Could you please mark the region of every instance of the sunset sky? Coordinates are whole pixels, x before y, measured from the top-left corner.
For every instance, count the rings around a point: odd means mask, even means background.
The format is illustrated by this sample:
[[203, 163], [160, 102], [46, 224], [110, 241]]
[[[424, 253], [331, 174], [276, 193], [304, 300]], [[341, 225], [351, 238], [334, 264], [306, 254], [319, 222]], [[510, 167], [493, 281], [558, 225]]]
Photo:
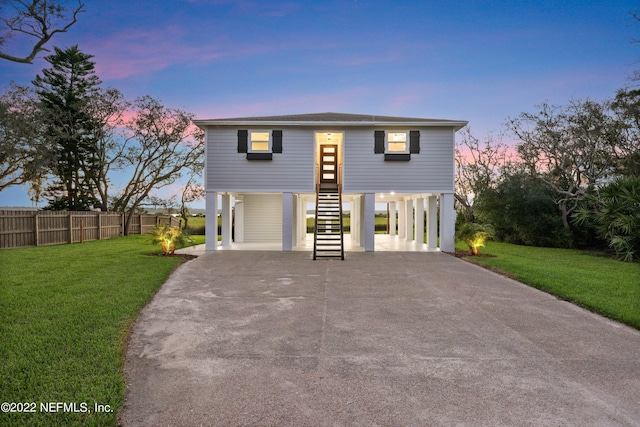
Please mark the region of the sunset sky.
[[[628, 85], [631, 74], [640, 67], [640, 42], [640, 25], [628, 14], [640, 9], [638, 2], [573, 0], [497, 1], [362, 0], [324, 1], [176, 0], [86, 0], [86, 10], [69, 32], [54, 39], [50, 46], [67, 47], [77, 43], [83, 52], [94, 55], [98, 75], [106, 85], [120, 89], [128, 99], [148, 94], [161, 100], [164, 105], [193, 112], [200, 118], [211, 118], [322, 112], [336, 112], [468, 120], [473, 133], [481, 137], [492, 131], [499, 132], [506, 118], [535, 108], [538, 103], [566, 104], [571, 98], [601, 100], [614, 95], [616, 89]], [[26, 85], [48, 64], [40, 58], [32, 66], [0, 61], [0, 84], [4, 90], [11, 80]], [[0, 206], [31, 206], [24, 187], [0, 192]], [[5, 51], [11, 52], [11, 41]]]

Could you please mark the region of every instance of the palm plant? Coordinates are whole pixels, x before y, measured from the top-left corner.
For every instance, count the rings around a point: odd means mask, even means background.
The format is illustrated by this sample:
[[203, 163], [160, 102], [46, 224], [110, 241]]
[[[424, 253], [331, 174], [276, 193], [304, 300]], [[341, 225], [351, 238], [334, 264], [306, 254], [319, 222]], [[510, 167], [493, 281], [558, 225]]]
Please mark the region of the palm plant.
[[463, 241], [469, 248], [469, 252], [474, 256], [478, 256], [480, 248], [485, 246], [485, 242], [495, 234], [492, 226], [488, 224], [481, 224], [470, 222], [468, 222], [463, 224], [457, 231], [456, 236], [457, 239]]
[[180, 228], [171, 226], [168, 224], [159, 224], [154, 227], [150, 233], [154, 244], [160, 244], [164, 255], [172, 255], [175, 253], [176, 245], [183, 245], [187, 239]]
[[586, 197], [585, 205], [574, 213], [573, 218], [579, 225], [587, 224], [593, 226], [599, 235], [608, 242], [609, 246], [614, 249], [620, 260], [631, 262], [638, 258], [640, 251], [640, 177], [622, 177], [601, 188], [597, 193]]

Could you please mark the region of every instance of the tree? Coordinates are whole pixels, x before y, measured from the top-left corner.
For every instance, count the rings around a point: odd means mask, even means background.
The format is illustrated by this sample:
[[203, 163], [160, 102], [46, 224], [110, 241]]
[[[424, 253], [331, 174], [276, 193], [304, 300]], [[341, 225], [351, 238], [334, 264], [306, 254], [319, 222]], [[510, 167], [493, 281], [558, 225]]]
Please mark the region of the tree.
[[611, 156], [621, 138], [620, 132], [614, 118], [610, 115], [608, 102], [599, 103], [588, 100], [586, 101], [571, 101], [567, 107], [551, 106], [546, 103], [540, 104], [538, 113], [523, 113], [517, 118], [509, 120], [508, 124], [511, 130], [521, 141], [517, 148], [519, 156], [532, 174], [540, 179], [554, 191], [556, 202], [561, 212], [563, 225], [566, 230], [570, 229], [569, 216], [575, 209], [579, 200], [599, 183], [613, 173], [613, 166]]
[[9, 186], [31, 183], [37, 183], [46, 172], [44, 166], [46, 162], [47, 154], [40, 135], [42, 130], [39, 112], [33, 91], [26, 87], [16, 85], [12, 85], [8, 91], [0, 97], [0, 192]]
[[55, 47], [55, 54], [45, 57], [52, 67], [42, 70], [42, 76], [38, 75], [33, 82], [37, 92], [45, 128], [44, 138], [50, 146], [51, 162], [50, 167], [57, 180], [45, 190], [54, 198], [50, 203], [52, 209], [86, 210], [98, 202], [94, 195], [96, 175], [100, 166], [97, 150], [97, 140], [100, 129], [100, 125], [91, 114], [90, 109], [92, 101], [99, 93], [100, 79], [94, 74], [95, 63], [91, 61], [92, 55], [82, 53], [77, 45], [64, 50]]
[[460, 133], [461, 137], [460, 143], [456, 145], [455, 154], [456, 173], [455, 178], [455, 198], [462, 210], [466, 222], [473, 222], [475, 217], [474, 205], [488, 189], [494, 187], [500, 175], [500, 171], [508, 161], [507, 153], [508, 149], [507, 145], [502, 142], [500, 138], [495, 141], [491, 134], [483, 143], [473, 135], [469, 127], [464, 127]]
[[132, 171], [132, 175], [125, 187], [114, 200], [114, 210], [129, 211], [125, 224], [125, 234], [127, 234], [134, 212], [143, 200], [149, 196], [150, 192], [174, 183], [186, 172], [198, 173], [203, 169], [204, 133], [192, 123], [193, 115], [183, 111], [162, 106], [159, 101], [149, 96], [137, 98], [133, 105], [133, 118], [126, 123], [127, 137], [126, 147], [123, 152], [123, 160]]
[[[0, 19], [0, 58], [14, 62], [30, 64], [40, 52], [48, 50], [44, 47], [56, 34], [66, 32], [76, 23], [79, 13], [83, 12], [84, 5], [78, 1], [77, 6], [71, 7], [63, 0], [0, 0], [0, 9], [3, 13]], [[8, 41], [18, 36], [25, 36], [33, 40], [29, 52], [25, 55], [13, 55], [6, 52], [5, 47]]]
[[623, 88], [617, 91], [612, 107], [618, 120], [620, 130], [622, 137], [616, 150], [612, 153], [617, 174], [624, 176], [631, 176], [640, 177], [640, 89]]
[[187, 182], [183, 190], [181, 198], [181, 202], [180, 211], [181, 215], [184, 219], [184, 224], [183, 228], [187, 229], [188, 225], [189, 211], [188, 204], [200, 199], [204, 198], [206, 194], [203, 186], [196, 184], [193, 176], [191, 176]]
[[572, 242], [572, 234], [563, 227], [561, 215], [553, 199], [554, 193], [547, 185], [524, 169], [523, 165], [516, 165], [503, 170], [499, 183], [493, 188], [484, 193], [483, 197], [476, 208], [478, 220], [494, 225], [495, 239], [509, 243], [533, 246], [558, 247], [570, 246]]
[[124, 117], [129, 104], [118, 90], [111, 88], [96, 92], [87, 105], [87, 110], [94, 121], [95, 126], [94, 131], [93, 148], [95, 155], [93, 171], [88, 176], [94, 190], [94, 194], [97, 201], [97, 207], [104, 211], [108, 210], [110, 200], [109, 191], [111, 187], [110, 171], [121, 169], [124, 164], [123, 158], [126, 145], [121, 137], [119, 129], [124, 125]]

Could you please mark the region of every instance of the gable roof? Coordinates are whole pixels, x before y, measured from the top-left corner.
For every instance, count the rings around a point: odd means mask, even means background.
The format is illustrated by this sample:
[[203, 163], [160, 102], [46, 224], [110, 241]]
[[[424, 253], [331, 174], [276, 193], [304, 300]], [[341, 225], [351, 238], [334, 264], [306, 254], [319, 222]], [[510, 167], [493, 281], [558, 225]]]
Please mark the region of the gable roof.
[[332, 112], [327, 112], [323, 113], [300, 114], [290, 115], [265, 116], [200, 120], [194, 120], [195, 124], [201, 127], [211, 125], [218, 126], [259, 125], [281, 126], [279, 125], [300, 126], [311, 126], [320, 124], [338, 126], [396, 126], [400, 125], [411, 126], [449, 126], [453, 127], [457, 130], [465, 126], [469, 122], [460, 120], [453, 120], [426, 118], [416, 118], [389, 116], [338, 113]]

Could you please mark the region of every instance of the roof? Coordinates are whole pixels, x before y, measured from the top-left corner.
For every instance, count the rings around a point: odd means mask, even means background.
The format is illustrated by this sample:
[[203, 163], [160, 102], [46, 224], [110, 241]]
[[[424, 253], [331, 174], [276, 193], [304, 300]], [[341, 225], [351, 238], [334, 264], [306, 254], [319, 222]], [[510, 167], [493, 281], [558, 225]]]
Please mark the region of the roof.
[[332, 112], [319, 113], [271, 116], [244, 117], [242, 118], [228, 118], [201, 120], [194, 120], [195, 124], [201, 127], [212, 125], [219, 126], [256, 125], [254, 124], [267, 125], [311, 126], [321, 124], [330, 124], [334, 126], [369, 126], [373, 125], [380, 126], [401, 125], [410, 126], [450, 126], [459, 129], [465, 126], [469, 122], [461, 120], [454, 120], [427, 118], [419, 118], [388, 116], [337, 113]]

